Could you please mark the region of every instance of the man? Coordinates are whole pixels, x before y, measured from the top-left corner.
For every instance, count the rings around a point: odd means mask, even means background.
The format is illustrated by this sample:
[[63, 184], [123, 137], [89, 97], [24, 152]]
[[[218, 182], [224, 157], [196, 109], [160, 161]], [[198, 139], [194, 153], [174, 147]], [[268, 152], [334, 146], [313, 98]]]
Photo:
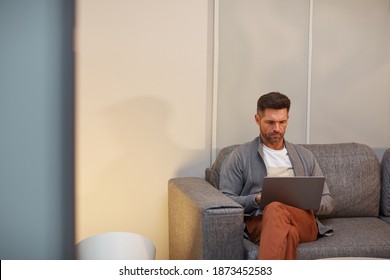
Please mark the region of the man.
[[322, 172], [316, 160], [310, 151], [302, 147], [288, 142], [284, 139], [289, 117], [290, 101], [287, 96], [278, 92], [271, 92], [260, 97], [257, 104], [257, 112], [255, 116], [255, 120], [260, 130], [260, 135], [252, 141], [239, 146], [227, 157], [221, 168], [220, 179], [220, 188], [222, 192], [243, 206], [247, 233], [250, 240], [259, 245], [258, 259], [296, 259], [297, 247], [299, 243], [315, 241], [319, 232], [318, 221], [314, 214], [324, 215], [329, 214], [333, 208], [333, 199], [325, 182], [320, 209], [315, 213], [311, 210], [303, 210], [277, 202], [270, 203], [261, 211], [259, 207], [264, 176], [322, 176]]

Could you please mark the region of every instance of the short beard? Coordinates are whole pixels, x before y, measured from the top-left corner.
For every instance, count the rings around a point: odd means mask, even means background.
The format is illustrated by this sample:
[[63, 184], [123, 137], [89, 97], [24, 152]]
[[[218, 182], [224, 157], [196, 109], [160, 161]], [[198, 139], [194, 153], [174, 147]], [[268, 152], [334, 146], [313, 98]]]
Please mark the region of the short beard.
[[276, 134], [275, 133], [271, 133], [269, 134], [262, 134], [263, 138], [267, 140], [268, 142], [272, 144], [277, 143], [282, 140], [283, 140], [284, 135], [281, 133], [277, 133], [280, 137], [277, 138], [269, 136], [272, 134]]

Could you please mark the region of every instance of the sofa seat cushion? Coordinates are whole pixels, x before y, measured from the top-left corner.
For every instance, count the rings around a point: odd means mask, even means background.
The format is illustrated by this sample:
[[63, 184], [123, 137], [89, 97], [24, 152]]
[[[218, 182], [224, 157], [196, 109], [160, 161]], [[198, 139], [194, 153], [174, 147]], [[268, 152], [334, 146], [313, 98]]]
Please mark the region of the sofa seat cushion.
[[380, 219], [372, 217], [357, 217], [353, 218], [334, 218], [322, 220], [323, 224], [332, 226], [336, 233], [330, 237], [323, 237], [314, 242], [308, 243], [300, 244], [298, 248], [298, 259], [316, 259], [334, 257], [365, 257], [386, 258], [390, 258], [390, 227], [387, 223]]
[[[297, 259], [316, 259], [338, 257], [363, 257], [386, 258], [390, 258], [390, 225], [380, 219], [372, 217], [355, 217], [353, 218], [333, 218], [321, 220], [323, 224], [332, 226], [335, 230], [335, 234], [330, 237], [322, 237], [313, 242], [299, 244], [297, 255]], [[248, 240], [244, 240], [245, 254], [245, 258], [250, 259], [257, 259], [258, 246]]]

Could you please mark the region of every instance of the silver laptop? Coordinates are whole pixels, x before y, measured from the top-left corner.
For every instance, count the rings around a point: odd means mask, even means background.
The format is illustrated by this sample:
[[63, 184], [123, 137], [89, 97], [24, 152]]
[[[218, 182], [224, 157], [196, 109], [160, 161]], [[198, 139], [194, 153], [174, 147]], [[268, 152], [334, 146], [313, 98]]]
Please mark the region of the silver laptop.
[[319, 209], [325, 181], [324, 176], [305, 177], [297, 176], [295, 177], [265, 177], [264, 179], [261, 199], [260, 204], [260, 209], [263, 209], [265, 206], [274, 201], [278, 201], [291, 206], [306, 210], [310, 209], [316, 211]]

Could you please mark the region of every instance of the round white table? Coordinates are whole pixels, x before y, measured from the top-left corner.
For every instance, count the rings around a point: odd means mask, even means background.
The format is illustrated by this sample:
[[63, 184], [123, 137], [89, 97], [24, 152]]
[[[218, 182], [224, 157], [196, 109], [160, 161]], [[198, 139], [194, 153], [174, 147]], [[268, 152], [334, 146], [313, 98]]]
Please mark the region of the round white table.
[[151, 260], [155, 258], [156, 249], [152, 241], [144, 236], [137, 234], [125, 232], [108, 232], [106, 233], [98, 234], [85, 239], [76, 244], [76, 258], [79, 260]]

